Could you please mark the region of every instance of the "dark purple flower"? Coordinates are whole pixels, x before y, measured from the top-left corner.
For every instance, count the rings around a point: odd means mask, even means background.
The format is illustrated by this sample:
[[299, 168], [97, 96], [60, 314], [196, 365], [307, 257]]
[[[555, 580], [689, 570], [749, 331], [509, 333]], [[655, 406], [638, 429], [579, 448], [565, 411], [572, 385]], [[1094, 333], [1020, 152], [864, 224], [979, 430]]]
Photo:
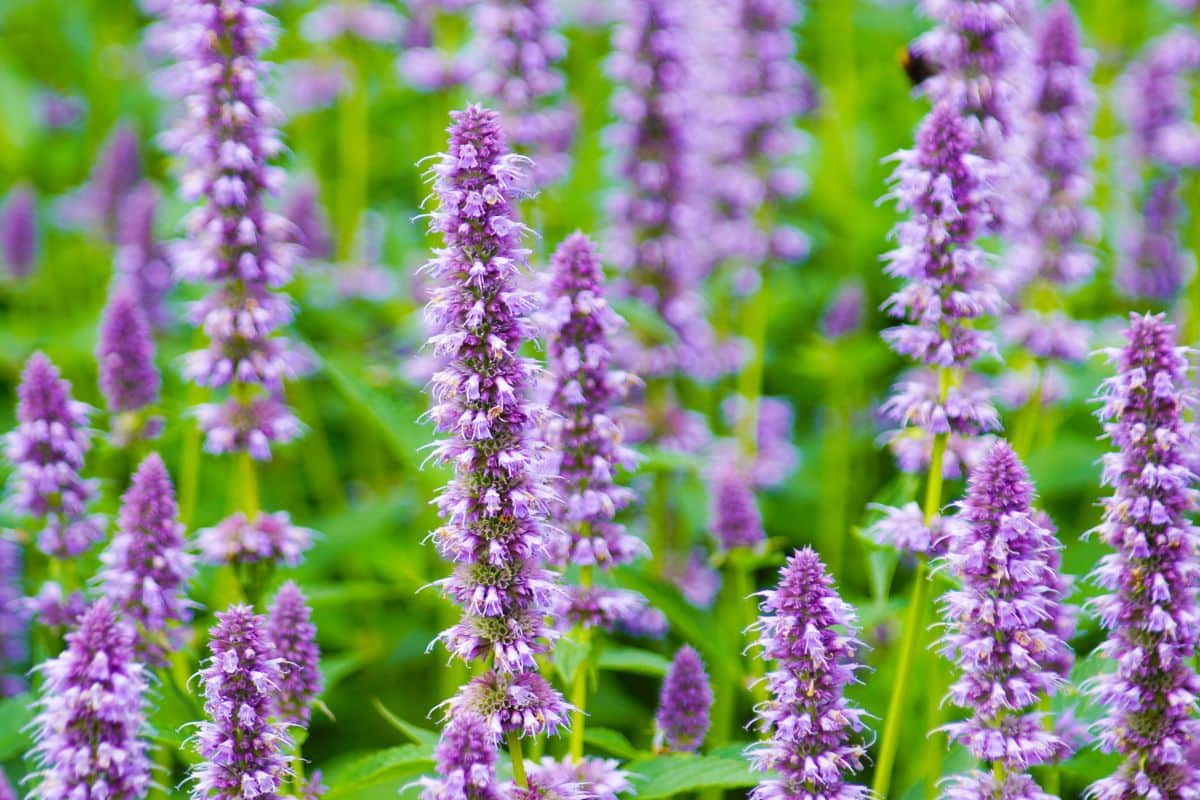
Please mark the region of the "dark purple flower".
[[809, 547], [791, 554], [781, 571], [778, 587], [762, 592], [761, 615], [755, 626], [762, 658], [776, 665], [766, 676], [769, 699], [756, 707], [756, 728], [770, 738], [747, 749], [753, 767], [759, 771], [775, 770], [779, 777], [761, 782], [750, 793], [751, 800], [792, 800], [796, 798], [826, 798], [830, 800], [864, 800], [870, 795], [866, 787], [847, 782], [847, 778], [862, 770], [865, 753], [863, 711], [850, 705], [845, 698], [845, 688], [857, 680], [858, 624], [853, 608], [840, 598], [816, 552]]
[[757, 547], [765, 541], [766, 536], [753, 488], [743, 470], [734, 459], [723, 459], [714, 465], [709, 480], [710, 503], [709, 528], [723, 550]]
[[148, 322], [156, 331], [165, 328], [173, 321], [166, 304], [166, 297], [173, 284], [170, 265], [167, 260], [166, 249], [155, 236], [155, 222], [159, 200], [158, 191], [152, 184], [142, 181], [126, 195], [121, 206], [116, 235], [117, 250], [116, 261], [119, 280], [124, 290], [132, 292]]
[[656, 712], [656, 741], [664, 741], [671, 751], [688, 752], [699, 750], [710, 726], [709, 714], [713, 699], [708, 677], [699, 655], [692, 647], [686, 645], [677, 652], [663, 681], [658, 708]]
[[317, 630], [310, 620], [311, 613], [304, 595], [294, 581], [288, 580], [279, 590], [269, 611], [268, 634], [281, 661], [280, 665], [283, 675], [278, 687], [276, 716], [284, 722], [305, 726], [309, 721], [311, 704], [324, 688], [319, 664], [320, 650], [316, 640]]
[[566, 239], [555, 252], [551, 264], [552, 273], [546, 312], [548, 330], [547, 371], [551, 380], [548, 408], [553, 414], [543, 427], [543, 437], [549, 448], [546, 472], [559, 477], [555, 493], [562, 499], [552, 507], [552, 516], [566, 534], [551, 545], [551, 562], [558, 566], [595, 564], [605, 569], [627, 563], [648, 552], [645, 544], [613, 519], [616, 513], [634, 501], [633, 491], [616, 484], [614, 477], [617, 468], [632, 469], [637, 456], [623, 444], [623, 430], [616, 416], [617, 405], [635, 378], [610, 368], [609, 336], [623, 323], [605, 300], [601, 267], [590, 241], [578, 231]]
[[309, 370], [309, 355], [278, 332], [294, 317], [291, 301], [277, 290], [290, 281], [298, 247], [287, 241], [289, 225], [281, 217], [267, 211], [263, 200], [282, 184], [282, 171], [268, 164], [284, 147], [273, 124], [279, 114], [263, 95], [261, 83], [267, 70], [260, 54], [275, 41], [275, 21], [260, 8], [261, 0], [181, 0], [162, 9], [166, 34], [177, 61], [166, 79], [165, 89], [182, 100], [186, 113], [163, 142], [186, 163], [180, 190], [185, 200], [200, 203], [188, 217], [188, 237], [171, 255], [179, 277], [212, 285], [210, 295], [190, 307], [188, 318], [208, 336], [208, 346], [185, 357], [184, 376], [200, 385], [229, 389], [224, 400], [200, 410], [198, 417], [210, 452], [244, 451], [259, 459], [269, 458], [271, 443], [293, 439], [301, 430], [282, 401], [282, 384]]
[[18, 391], [17, 428], [6, 436], [6, 456], [15, 467], [12, 501], [17, 513], [45, 521], [38, 538], [38, 547], [47, 554], [59, 558], [72, 557], [81, 553], [104, 536], [104, 517], [87, 514], [87, 507], [96, 495], [95, 483], [83, 479], [79, 473], [90, 445], [90, 433], [87, 427], [89, 408], [71, 398], [69, 384], [45, 355], [37, 351], [26, 363]]
[[965, 499], [960, 504], [943, 563], [962, 583], [962, 588], [948, 591], [942, 598], [946, 629], [938, 644], [941, 654], [958, 667], [959, 676], [949, 689], [948, 700], [971, 714], [967, 719], [944, 726], [951, 739], [964, 745], [976, 759], [995, 765], [991, 772], [972, 771], [954, 778], [954, 791], [969, 794], [988, 786], [988, 795], [1009, 796], [1014, 790], [1013, 781], [1027, 782], [1027, 769], [1051, 762], [1065, 746], [1046, 726], [1037, 707], [1044, 697], [1054, 694], [1063, 682], [1054, 662], [1068, 647], [1044, 622], [1059, 614], [1060, 584], [1054, 568], [1060, 546], [1051, 531], [1043, 527], [1031, 507], [1033, 488], [1023, 466], [1007, 443], [999, 440], [971, 474]]
[[193, 740], [195, 749], [203, 760], [192, 768], [193, 797], [217, 800], [241, 800], [252, 798], [276, 800], [289, 772], [286, 753], [292, 744], [285, 725], [271, 719], [282, 678], [280, 661], [269, 638], [265, 620], [247, 606], [235, 605], [217, 615], [217, 623], [210, 632], [210, 653], [200, 672], [207, 718], [200, 722]]
[[291, 566], [297, 566], [312, 543], [313, 532], [309, 529], [293, 525], [288, 512], [258, 513], [252, 520], [241, 513], [232, 514], [212, 527], [200, 530], [196, 535], [203, 560], [207, 563], [220, 565], [270, 561]]
[[28, 276], [35, 266], [38, 255], [38, 234], [36, 196], [32, 188], [23, 183], [12, 190], [0, 215], [0, 248], [3, 254], [3, 259], [12, 277], [21, 278]]
[[187, 598], [187, 584], [194, 571], [194, 556], [185, 549], [185, 530], [179, 521], [174, 486], [160, 457], [154, 452], [142, 461], [122, 499], [117, 530], [110, 545], [102, 554], [101, 586], [104, 596], [110, 599], [125, 620], [137, 623], [140, 634], [136, 648], [142, 660], [153, 665], [165, 664], [165, 653], [178, 649], [192, 615], [192, 604]]
[[135, 661], [133, 649], [135, 635], [131, 626], [119, 620], [106, 598], [92, 603], [66, 638], [66, 648], [59, 656], [43, 663], [38, 669], [44, 680], [34, 723], [35, 743], [31, 753], [37, 764], [36, 784], [28, 796], [33, 800], [62, 800], [66, 798], [107, 798], [129, 800], [144, 797], [150, 782], [150, 764], [144, 735], [147, 682], [143, 666]]
[[435, 751], [435, 758], [438, 778], [421, 778], [417, 783], [421, 788], [421, 800], [500, 800], [504, 796], [496, 776], [497, 751], [494, 736], [483, 717], [467, 711], [450, 717]]
[[157, 402], [160, 385], [160, 375], [154, 362], [155, 348], [149, 324], [132, 293], [118, 288], [110, 296], [101, 324], [97, 356], [100, 388], [109, 410], [115, 414], [138, 412]]
[[0, 534], [0, 699], [19, 694], [25, 687], [23, 666], [28, 656], [26, 640], [28, 633], [28, 625], [22, 606], [23, 589], [22, 582], [23, 571], [22, 548], [18, 542], [6, 534]]
[[1192, 663], [1200, 632], [1197, 588], [1200, 572], [1196, 551], [1199, 541], [1189, 515], [1195, 511], [1194, 475], [1185, 463], [1192, 440], [1183, 416], [1194, 404], [1187, 349], [1176, 346], [1175, 329], [1161, 316], [1131, 316], [1124, 347], [1108, 351], [1118, 371], [1100, 387], [1101, 416], [1108, 439], [1116, 449], [1103, 458], [1103, 482], [1114, 490], [1103, 502], [1104, 516], [1096, 531], [1113, 552], [1103, 557], [1092, 579], [1110, 593], [1093, 600], [1092, 607], [1109, 636], [1099, 650], [1116, 664], [1116, 670], [1097, 677], [1089, 693], [1105, 714], [1097, 726], [1101, 749], [1121, 754], [1122, 762], [1115, 773], [1093, 784], [1089, 792], [1099, 800], [1139, 797], [1185, 798], [1200, 793], [1200, 770], [1184, 753], [1200, 735], [1200, 725], [1193, 715], [1200, 683]]

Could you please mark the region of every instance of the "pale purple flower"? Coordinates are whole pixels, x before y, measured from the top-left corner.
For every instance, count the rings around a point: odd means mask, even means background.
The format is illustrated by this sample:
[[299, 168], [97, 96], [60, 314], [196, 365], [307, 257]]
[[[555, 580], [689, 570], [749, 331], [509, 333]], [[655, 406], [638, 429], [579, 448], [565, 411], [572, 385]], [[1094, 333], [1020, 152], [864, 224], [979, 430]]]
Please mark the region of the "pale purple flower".
[[155, 224], [159, 200], [158, 190], [150, 183], [143, 181], [128, 192], [121, 204], [116, 234], [117, 251], [116, 260], [118, 279], [124, 290], [132, 292], [148, 322], [156, 330], [162, 330], [172, 322], [172, 316], [166, 305], [166, 297], [173, 285], [171, 266], [167, 259], [166, 247], [155, 236]]
[[62, 800], [66, 798], [107, 798], [129, 800], [144, 797], [151, 783], [145, 720], [147, 683], [144, 667], [133, 659], [134, 630], [119, 619], [106, 598], [92, 604], [66, 638], [66, 649], [58, 656], [41, 664], [38, 669], [44, 679], [34, 721], [35, 741], [31, 754], [38, 767], [30, 800]]
[[[349, 84], [348, 77], [340, 62], [329, 60], [298, 61], [287, 62], [280, 78], [279, 103], [281, 110], [289, 117], [322, 109], [333, 105], [347, 88]], [[285, 211], [284, 216], [291, 218]]]
[[303, 249], [306, 257], [314, 259], [326, 259], [332, 255], [332, 244], [327, 219], [320, 203], [319, 188], [315, 181], [307, 180], [294, 185], [283, 201], [282, 214], [292, 227], [292, 240]]
[[311, 613], [304, 595], [294, 581], [289, 580], [280, 588], [270, 609], [267, 631], [281, 665], [282, 677], [279, 683], [275, 715], [283, 722], [306, 726], [310, 717], [312, 701], [323, 691], [323, 680], [320, 670], [320, 650], [316, 640], [317, 629], [310, 620]]
[[1193, 713], [1200, 684], [1192, 662], [1200, 635], [1197, 588], [1200, 572], [1197, 556], [1198, 536], [1189, 516], [1195, 509], [1194, 475], [1185, 463], [1192, 436], [1183, 418], [1194, 406], [1189, 350], [1176, 346], [1175, 329], [1161, 316], [1131, 316], [1124, 347], [1107, 351], [1118, 372], [1100, 387], [1101, 415], [1106, 435], [1116, 450], [1103, 456], [1102, 481], [1114, 491], [1103, 500], [1104, 516], [1096, 531], [1113, 552], [1103, 557], [1091, 578], [1108, 593], [1092, 601], [1092, 609], [1109, 635], [1099, 651], [1117, 666], [1094, 680], [1089, 694], [1105, 714], [1096, 727], [1102, 750], [1119, 753], [1123, 760], [1115, 773], [1094, 783], [1088, 792], [1099, 800], [1139, 797], [1186, 798], [1200, 793], [1200, 770], [1184, 753], [1200, 735], [1200, 726]]
[[23, 570], [22, 547], [16, 540], [7, 534], [0, 533], [0, 699], [19, 694], [24, 688], [23, 668], [28, 655], [27, 641], [28, 627], [22, 607], [23, 588], [22, 583]]
[[11, 785], [6, 774], [2, 768], [0, 768], [0, 800], [18, 800], [18, 797]]
[[615, 800], [619, 794], [633, 793], [633, 788], [629, 781], [630, 774], [621, 769], [618, 760], [585, 756], [581, 761], [575, 761], [569, 756], [562, 759], [543, 757], [540, 762], [528, 764], [527, 770], [531, 783], [556, 786], [575, 785], [590, 800]]
[[310, 367], [309, 355], [278, 332], [293, 319], [292, 302], [277, 290], [290, 281], [298, 247], [288, 241], [288, 223], [265, 208], [265, 198], [282, 184], [282, 171], [269, 165], [284, 147], [273, 125], [279, 114], [263, 95], [262, 85], [266, 70], [260, 54], [274, 42], [278, 26], [260, 7], [262, 0], [180, 0], [162, 9], [164, 34], [178, 63], [166, 74], [165, 89], [180, 100], [186, 113], [162, 140], [185, 163], [180, 195], [198, 205], [187, 217], [188, 238], [177, 246], [171, 258], [180, 278], [211, 284], [211, 294], [192, 305], [187, 316], [208, 338], [208, 347], [186, 355], [184, 376], [198, 385], [229, 389], [214, 406], [200, 409], [197, 416], [210, 452], [245, 451], [257, 459], [269, 458], [271, 444], [291, 440], [301, 431], [280, 398], [284, 382], [305, 373]]
[[438, 777], [418, 779], [422, 800], [501, 800], [505, 795], [496, 775], [497, 752], [494, 737], [485, 719], [477, 714], [466, 712], [450, 717], [435, 751], [435, 758]]
[[203, 760], [191, 770], [193, 800], [275, 800], [290, 773], [286, 753], [292, 744], [286, 725], [271, 719], [282, 678], [280, 661], [269, 638], [265, 620], [245, 605], [235, 605], [216, 615], [217, 622], [210, 632], [210, 655], [204, 662], [199, 674], [206, 714], [192, 740], [195, 751]]
[[6, 435], [6, 457], [16, 468], [13, 477], [11, 502], [17, 513], [45, 522], [38, 536], [38, 547], [46, 554], [59, 558], [73, 557], [83, 552], [105, 535], [103, 516], [89, 514], [87, 508], [97, 494], [94, 482], [83, 479], [79, 474], [91, 444], [91, 434], [87, 427], [89, 408], [71, 397], [69, 384], [45, 355], [38, 351], [26, 361], [18, 391], [17, 428]]
[[942, 605], [946, 626], [937, 647], [944, 657], [956, 665], [959, 675], [949, 689], [948, 700], [969, 713], [968, 718], [943, 726], [951, 740], [963, 744], [975, 759], [1001, 765], [996, 772], [973, 771], [953, 777], [947, 795], [1010, 796], [1013, 781], [1025, 782], [1029, 768], [1052, 762], [1065, 745], [1045, 726], [1039, 704], [1059, 689], [1063, 680], [1054, 662], [1068, 647], [1045, 622], [1059, 614], [1060, 586], [1056, 573], [1058, 541], [1032, 510], [1033, 488], [1026, 471], [1007, 442], [999, 441], [971, 474], [965, 499], [961, 500], [943, 564], [963, 585], [942, 595]]
[[658, 707], [655, 717], [657, 742], [664, 742], [670, 750], [680, 752], [694, 752], [701, 747], [710, 725], [709, 713], [713, 700], [709, 679], [699, 655], [691, 646], [685, 645], [676, 654], [662, 684]]
[[83, 99], [75, 96], [66, 95], [51, 91], [46, 91], [41, 94], [41, 118], [43, 126], [50, 130], [60, 130], [74, 128], [80, 121], [86, 112], [86, 105]]
[[675, 585], [687, 601], [698, 608], [710, 608], [721, 587], [721, 574], [709, 564], [702, 550], [696, 549], [687, 554], [668, 554], [663, 570], [663, 577]]
[[79, 590], [74, 590], [68, 595], [64, 595], [62, 586], [56, 581], [46, 581], [41, 586], [36, 595], [22, 599], [19, 604], [20, 609], [25, 618], [34, 620], [40, 625], [50, 628], [63, 628], [74, 625], [76, 621], [87, 609], [87, 601]]
[[756, 707], [755, 728], [770, 738], [746, 749], [752, 765], [758, 771], [776, 770], [778, 777], [762, 781], [750, 793], [751, 800], [792, 800], [796, 798], [827, 798], [831, 800], [864, 800], [870, 796], [866, 787], [846, 781], [862, 769], [865, 753], [863, 712], [846, 701], [845, 689], [857, 680], [859, 641], [855, 610], [840, 598], [816, 552], [809, 547], [792, 554], [781, 571], [777, 588], [761, 592], [761, 616], [753, 626], [762, 658], [774, 665], [765, 677], [769, 699]]
[[32, 188], [26, 184], [21, 184], [11, 191], [0, 214], [0, 251], [11, 276], [21, 278], [28, 276], [36, 264], [38, 256], [38, 232], [36, 196]]
[[114, 240], [120, 223], [119, 218], [123, 199], [141, 180], [140, 156], [137, 132], [127, 123], [122, 122], [115, 127], [97, 154], [97, 159], [87, 183], [74, 194], [64, 199], [61, 208], [63, 218], [69, 222], [101, 231], [107, 239]]
[[300, 25], [302, 34], [311, 42], [323, 42], [344, 37], [355, 38], [363, 41], [383, 44], [397, 42], [403, 30], [403, 20], [393, 8], [383, 3], [370, 0], [340, 0], [336, 2], [321, 5], [304, 17]]
[[186, 550], [184, 526], [179, 522], [174, 486], [159, 454], [152, 453], [142, 461], [122, 499], [117, 530], [101, 557], [103, 566], [99, 575], [102, 593], [111, 601], [125, 620], [137, 624], [139, 632], [136, 648], [141, 660], [152, 665], [165, 664], [166, 653], [180, 648], [192, 615], [192, 604], [187, 597], [187, 584], [194, 572], [194, 556]]
[[1058, 311], [1048, 313], [1029, 310], [1006, 316], [1000, 325], [1001, 334], [1006, 340], [1021, 347], [1037, 358], [1052, 360], [1079, 362], [1084, 360], [1090, 352], [1090, 327], [1085, 323], [1077, 321]]
[[561, 626], [567, 628], [576, 625], [587, 627], [598, 627], [611, 632], [619, 631], [635, 636], [659, 637], [665, 634], [667, 625], [665, 617], [659, 610], [650, 607], [646, 598], [639, 593], [623, 589], [595, 586], [568, 586], [556, 604], [554, 616]]
[[722, 402], [722, 414], [728, 426], [735, 431], [740, 429], [746, 414], [755, 413], [757, 417], [755, 450], [753, 462], [749, 469], [754, 488], [763, 489], [778, 487], [794, 472], [799, 463], [799, 456], [793, 441], [794, 414], [789, 401], [783, 398], [762, 396], [753, 406], [740, 396], [731, 396]]
[[862, 284], [857, 281], [850, 281], [840, 286], [827, 307], [821, 322], [821, 332], [826, 338], [837, 339], [853, 334], [861, 328], [864, 314], [865, 293]]
[[1051, 363], [1041, 367], [1031, 364], [1025, 367], [1007, 370], [1000, 375], [994, 387], [994, 393], [997, 401], [1001, 406], [1011, 409], [1023, 408], [1035, 395], [1043, 405], [1053, 405], [1068, 396], [1069, 386], [1062, 370]]
[[259, 513], [252, 519], [239, 512], [227, 517], [214, 526], [197, 531], [197, 539], [202, 558], [207, 564], [226, 565], [269, 561], [295, 567], [302, 561], [304, 553], [312, 546], [313, 530], [293, 525], [288, 512]]
[[915, 501], [899, 507], [872, 505], [873, 510], [880, 511], [883, 515], [868, 527], [868, 534], [875, 540], [903, 551], [919, 555], [932, 556], [944, 554], [947, 542], [947, 519], [940, 514], [934, 515], [927, 525], [923, 512]]
[[[541, 735], [555, 736], [559, 730], [568, 727], [570, 708], [555, 689], [537, 671], [512, 674], [491, 670], [473, 679], [462, 688], [457, 696], [446, 701], [447, 718], [452, 721], [462, 716], [476, 715], [483, 718], [486, 730], [494, 743], [501, 742], [507, 732], [516, 732], [526, 737]], [[443, 733], [443, 739], [449, 734], [447, 728]]]
[[154, 361], [155, 349], [150, 326], [134, 295], [118, 286], [111, 294], [102, 318], [96, 358], [98, 363], [100, 389], [108, 408], [114, 415], [135, 414], [158, 402], [161, 379]]

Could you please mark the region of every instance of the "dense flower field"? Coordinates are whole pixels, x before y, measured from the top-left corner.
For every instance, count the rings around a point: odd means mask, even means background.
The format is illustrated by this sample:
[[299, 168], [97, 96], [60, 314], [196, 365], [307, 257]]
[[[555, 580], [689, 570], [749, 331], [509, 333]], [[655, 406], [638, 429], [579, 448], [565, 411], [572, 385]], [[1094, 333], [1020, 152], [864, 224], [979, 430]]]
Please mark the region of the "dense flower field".
[[135, 798], [534, 800], [749, 796], [753, 800], [1200, 799], [1200, 536], [1194, 526], [1200, 453], [1193, 346], [1200, 338], [1198, 206], [1200, 31], [1195, 0], [824, 0], [6, 0], [0, 8], [0, 412], [6, 480], [0, 510], [0, 800], [131, 800]]

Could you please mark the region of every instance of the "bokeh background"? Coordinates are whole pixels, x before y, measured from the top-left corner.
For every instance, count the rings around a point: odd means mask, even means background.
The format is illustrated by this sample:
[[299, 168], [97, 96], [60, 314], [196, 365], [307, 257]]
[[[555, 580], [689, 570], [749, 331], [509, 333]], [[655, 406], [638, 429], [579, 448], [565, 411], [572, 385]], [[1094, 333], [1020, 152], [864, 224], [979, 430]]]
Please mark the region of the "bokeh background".
[[[290, 289], [301, 309], [295, 331], [321, 359], [316, 374], [288, 390], [309, 435], [278, 452], [260, 474], [264, 508], [284, 509], [321, 536], [296, 574], [311, 598], [325, 656], [327, 714], [316, 712], [305, 755], [325, 771], [336, 797], [388, 798], [414, 778], [414, 770], [389, 770], [357, 785], [348, 776], [369, 772], [372, 753], [411, 741], [395, 719], [433, 729], [426, 716], [464, 677], [428, 644], [455, 612], [432, 591], [417, 591], [442, 575], [445, 566], [423, 540], [436, 523], [429, 501], [446, 475], [421, 461], [431, 433], [418, 419], [427, 402], [409, 367], [419, 357], [421, 288], [413, 276], [430, 247], [418, 217], [426, 190], [418, 160], [443, 148], [447, 112], [470, 99], [463, 90], [418, 92], [397, 71], [402, 38], [311, 40], [303, 21], [316, 2], [283, 0], [273, 7], [284, 32], [274, 53], [274, 95], [286, 109], [288, 193], [305, 182], [315, 186], [332, 241], [329, 263], [309, 263]], [[903, 365], [877, 336], [888, 321], [876, 308], [894, 287], [879, 266], [896, 213], [883, 196], [890, 154], [908, 145], [927, 102], [913, 95], [896, 53], [929, 25], [908, 2], [824, 0], [810, 4], [800, 29], [801, 57], [819, 85], [819, 110], [804, 123], [811, 142], [802, 165], [812, 182], [805, 196], [778, 213], [812, 237], [811, 257], [772, 273], [763, 392], [792, 403], [798, 467], [783, 485], [759, 496], [767, 529], [779, 548], [816, 544], [862, 617], [871, 668], [855, 698], [876, 716], [886, 708], [898, 628], [913, 565], [862, 536], [872, 503], [905, 500], [918, 489], [882, 447], [876, 410]], [[186, 205], [175, 197], [170, 163], [155, 141], [174, 111], [154, 92], [155, 66], [141, 46], [148, 19], [131, 0], [6, 0], [0, 4], [0, 197], [25, 184], [37, 194], [38, 256], [30, 277], [0, 279], [0, 429], [12, 428], [16, 381], [22, 362], [39, 347], [61, 366], [79, 398], [100, 407], [94, 354], [98, 324], [118, 253], [101, 220], [81, 220], [79, 209], [106, 170], [123, 170], [157, 188], [161, 199], [155, 233], [165, 241], [178, 234]], [[1097, 58], [1096, 80], [1102, 103], [1097, 120], [1096, 205], [1104, 220], [1097, 277], [1068, 301], [1072, 315], [1095, 322], [1101, 343], [1131, 306], [1112, 290], [1113, 238], [1123, 187], [1112, 180], [1119, 124], [1111, 91], [1115, 77], [1147, 41], [1181, 18], [1155, 2], [1089, 0], [1073, 3]], [[1107, 369], [1097, 358], [1068, 369], [1069, 397], [1038, 415], [1027, 462], [1045, 506], [1060, 527], [1066, 572], [1082, 576], [1094, 563], [1101, 546], [1079, 538], [1098, 521], [1100, 430], [1088, 401]], [[602, 235], [610, 174], [602, 134], [611, 121], [605, 62], [612, 36], [609, 26], [568, 24], [567, 87], [582, 116], [569, 176], [527, 204], [537, 267], [573, 228]], [[713, 634], [711, 613], [688, 604], [668, 581], [638, 573], [629, 579], [665, 611], [672, 629], [664, 641], [611, 644], [590, 724], [622, 735], [612, 748], [646, 751], [664, 660], [685, 640], [697, 645], [716, 673], [731, 658], [728, 634]], [[198, 455], [188, 408], [202, 398], [178, 377], [179, 356], [193, 345], [193, 331], [178, 320], [159, 340], [167, 429], [157, 446], [183, 489], [183, 516], [191, 530], [221, 519], [237, 480], [232, 460]], [[962, 767], [939, 736], [926, 740], [930, 707], [919, 690], [905, 722], [895, 795], [922, 796], [932, 771]], [[686, 537], [704, 542], [708, 501], [701, 462], [649, 452], [636, 486], [656, 471], [670, 471]], [[132, 467], [127, 455], [100, 442], [89, 458], [88, 473], [103, 482], [102, 510], [111, 514]], [[863, 323], [837, 339], [823, 335], [820, 322], [835, 294], [854, 283], [865, 291]], [[24, 773], [22, 713], [9, 701], [0, 726], [0, 760], [13, 777]], [[1086, 751], [1062, 767], [1062, 796], [1075, 796], [1112, 764]], [[161, 686], [156, 723], [165, 740], [187, 736], [170, 728], [197, 715], [189, 700]], [[718, 403], [735, 388], [732, 378], [692, 389], [688, 398], [722, 434]], [[736, 333], [737, 318], [722, 313], [730, 286], [718, 278], [708, 289], [716, 327]], [[1100, 639], [1093, 621], [1084, 620], [1075, 641], [1081, 678], [1096, 667], [1086, 655]], [[437, 30], [442, 42], [467, 41], [464, 20], [445, 14]], [[218, 603], [223, 590], [212, 570], [201, 572], [195, 596]], [[325, 98], [304, 83], [305, 69], [338, 75]], [[196, 288], [178, 286], [170, 300], [177, 313]], [[111, 164], [113, 143], [124, 135], [134, 147]], [[918, 673], [917, 688], [933, 692], [937, 677]], [[947, 756], [932, 767], [923, 760], [931, 750]], [[719, 748], [731, 733], [721, 730], [708, 743]], [[1015, 412], [1005, 412], [1006, 429], [1021, 424]], [[1199, 234], [1185, 227], [1184, 239], [1193, 249]], [[389, 6], [402, 27], [403, 3]]]

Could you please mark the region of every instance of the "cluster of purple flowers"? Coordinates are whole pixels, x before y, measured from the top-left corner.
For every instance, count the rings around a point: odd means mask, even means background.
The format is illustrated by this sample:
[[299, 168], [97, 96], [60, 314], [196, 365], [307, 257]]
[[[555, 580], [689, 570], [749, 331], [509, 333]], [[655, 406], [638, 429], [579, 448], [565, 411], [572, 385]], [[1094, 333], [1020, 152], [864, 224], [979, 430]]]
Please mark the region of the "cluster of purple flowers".
[[116, 237], [117, 246], [116, 263], [121, 290], [131, 293], [150, 326], [156, 330], [166, 328], [172, 319], [166, 303], [166, 297], [172, 286], [171, 268], [164, 245], [156, 239], [155, 228], [159, 199], [158, 191], [149, 183], [143, 182], [131, 190], [125, 197], [121, 206]]
[[12, 278], [23, 278], [29, 275], [36, 264], [38, 253], [38, 235], [36, 196], [32, 188], [23, 184], [13, 189], [9, 194], [0, 215], [0, 255]]
[[319, 667], [320, 652], [316, 640], [316, 629], [310, 620], [311, 613], [303, 593], [294, 581], [288, 581], [279, 590], [269, 613], [267, 631], [279, 659], [282, 676], [277, 687], [276, 716], [283, 722], [307, 726], [310, 716], [310, 705], [324, 687]]
[[161, 378], [154, 361], [155, 349], [149, 322], [133, 293], [118, 287], [109, 300], [101, 325], [97, 357], [100, 387], [109, 409], [114, 415], [113, 438], [116, 443], [126, 443], [134, 438], [151, 438], [160, 432], [162, 425], [161, 419], [145, 419], [144, 412], [158, 401]]
[[21, 545], [8, 534], [0, 534], [0, 699], [18, 694], [24, 688], [23, 668], [27, 655], [26, 624], [21, 607], [23, 595], [22, 576], [23, 559]]
[[1189, 516], [1195, 509], [1194, 475], [1186, 463], [1193, 442], [1183, 414], [1194, 405], [1187, 350], [1176, 345], [1174, 328], [1160, 316], [1131, 316], [1125, 347], [1109, 351], [1118, 373], [1100, 388], [1105, 434], [1116, 449], [1103, 458], [1103, 481], [1114, 493], [1103, 501], [1104, 517], [1096, 530], [1113, 551], [1103, 557], [1092, 578], [1108, 592], [1092, 604], [1108, 636], [1099, 651], [1117, 664], [1115, 669], [1094, 681], [1090, 694], [1105, 714], [1098, 726], [1100, 746], [1123, 757], [1117, 772], [1091, 786], [1091, 793], [1100, 800], [1137, 796], [1188, 797], [1200, 790], [1200, 771], [1187, 753], [1200, 734], [1193, 712], [1200, 686], [1192, 661], [1200, 634], [1198, 536]]
[[690, 645], [685, 645], [676, 654], [662, 684], [659, 704], [656, 714], [656, 741], [664, 742], [671, 751], [690, 752], [699, 750], [710, 727], [709, 711], [713, 701], [712, 692], [704, 665], [698, 653]]
[[104, 537], [104, 518], [89, 513], [87, 508], [97, 493], [94, 483], [81, 477], [80, 472], [91, 443], [87, 425], [90, 408], [72, 399], [69, 384], [45, 355], [38, 351], [26, 362], [18, 391], [17, 428], [6, 436], [6, 456], [15, 467], [12, 502], [16, 512], [45, 522], [38, 536], [38, 546], [43, 552], [60, 559], [78, 555]]
[[283, 147], [272, 123], [277, 113], [261, 93], [266, 68], [258, 56], [275, 40], [274, 20], [259, 7], [263, 0], [186, 0], [164, 6], [165, 32], [179, 61], [166, 75], [167, 90], [185, 102], [186, 115], [163, 141], [188, 164], [180, 185], [184, 199], [203, 202], [187, 217], [188, 237], [171, 256], [180, 277], [213, 284], [212, 293], [189, 309], [189, 317], [209, 338], [209, 346], [187, 355], [185, 376], [203, 386], [231, 387], [228, 398], [198, 409], [198, 419], [206, 437], [206, 448], [213, 452], [245, 451], [257, 459], [269, 459], [272, 443], [289, 441], [299, 435], [300, 425], [282, 400], [283, 382], [308, 370], [309, 357], [277, 332], [294, 316], [290, 301], [277, 290], [289, 281], [296, 248], [287, 241], [287, 222], [264, 207], [265, 196], [279, 188], [283, 175], [268, 163]]
[[312, 543], [313, 534], [311, 530], [293, 524], [288, 512], [259, 513], [252, 518], [241, 512], [235, 512], [211, 527], [198, 531], [197, 539], [203, 561], [213, 564], [244, 564], [265, 561], [291, 566], [297, 566]]
[[552, 732], [566, 717], [566, 704], [537, 671], [536, 658], [555, 634], [545, 618], [558, 591], [554, 576], [540, 564], [547, 538], [542, 528], [550, 497], [540, 475], [535, 434], [544, 411], [526, 397], [538, 366], [520, 355], [521, 344], [535, 333], [528, 315], [540, 301], [536, 295], [517, 286], [517, 279], [528, 256], [520, 241], [525, 228], [516, 218], [515, 204], [525, 159], [508, 152], [497, 113], [474, 105], [453, 114], [448, 148], [431, 169], [438, 208], [430, 216], [430, 228], [446, 242], [425, 268], [437, 279], [425, 314], [433, 330], [429, 343], [442, 365], [429, 382], [434, 403], [429, 414], [439, 433], [450, 435], [436, 444], [435, 458], [454, 467], [454, 476], [436, 500], [444, 524], [432, 535], [441, 555], [456, 566], [452, 575], [440, 583], [444, 592], [464, 610], [461, 621], [440, 635], [451, 653], [465, 660], [488, 659], [490, 670], [470, 683], [448, 706], [451, 717], [471, 712], [485, 716], [492, 734]]

